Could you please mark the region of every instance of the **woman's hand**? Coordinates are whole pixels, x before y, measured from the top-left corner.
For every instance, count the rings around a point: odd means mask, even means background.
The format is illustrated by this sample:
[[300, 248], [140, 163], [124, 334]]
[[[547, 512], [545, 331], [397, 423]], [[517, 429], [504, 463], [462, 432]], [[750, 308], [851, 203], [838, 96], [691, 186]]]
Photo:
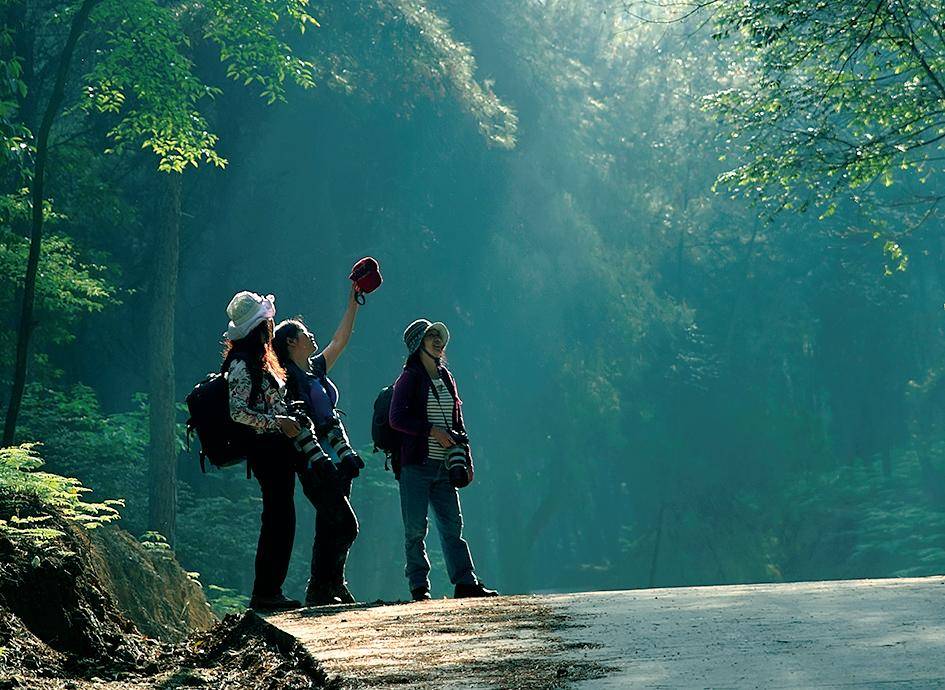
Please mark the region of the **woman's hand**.
[[438, 426], [434, 426], [431, 428], [430, 435], [444, 448], [449, 448], [457, 445], [456, 439], [452, 436], [446, 428]]
[[290, 438], [294, 438], [300, 433], [301, 428], [298, 422], [292, 417], [281, 415], [276, 415], [276, 420], [280, 428], [281, 432]]
[[356, 298], [358, 294], [355, 284], [352, 281], [347, 302], [348, 309], [352, 309], [357, 310], [360, 305]]

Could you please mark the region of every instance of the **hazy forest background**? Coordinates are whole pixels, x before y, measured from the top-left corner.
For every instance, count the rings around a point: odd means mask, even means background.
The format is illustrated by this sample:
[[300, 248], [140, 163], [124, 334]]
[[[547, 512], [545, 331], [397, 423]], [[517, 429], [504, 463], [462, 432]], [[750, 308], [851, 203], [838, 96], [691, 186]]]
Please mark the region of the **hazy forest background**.
[[[34, 442], [49, 471], [80, 479], [98, 500], [122, 498], [121, 525], [156, 549], [167, 540], [186, 569], [195, 571], [219, 609], [238, 604], [250, 589], [260, 507], [257, 484], [238, 469], [201, 474], [194, 451], [183, 451], [180, 402], [196, 381], [218, 366], [226, 303], [238, 289], [276, 293], [280, 318], [302, 314], [325, 345], [343, 312], [349, 266], [364, 254], [379, 258], [386, 282], [361, 311], [352, 342], [333, 373], [353, 441], [369, 453], [371, 403], [403, 365], [402, 328], [420, 315], [450, 326], [449, 363], [460, 385], [477, 461], [476, 483], [462, 492], [467, 537], [484, 581], [506, 593], [945, 573], [945, 309], [939, 142], [945, 134], [945, 3], [874, 0], [852, 3], [763, 0], [670, 4], [582, 0], [360, 0], [306, 4], [305, 0], [65, 0], [50, 2], [3, 1], [0, 39], [0, 180], [0, 387], [8, 445]], [[347, 569], [353, 593], [365, 600], [406, 596], [397, 485], [377, 455], [355, 483], [353, 501], [362, 525]], [[299, 526], [287, 593], [300, 596], [307, 573], [313, 514], [299, 493]], [[24, 311], [31, 236], [35, 263], [35, 311]], [[449, 592], [440, 566], [433, 595]]]

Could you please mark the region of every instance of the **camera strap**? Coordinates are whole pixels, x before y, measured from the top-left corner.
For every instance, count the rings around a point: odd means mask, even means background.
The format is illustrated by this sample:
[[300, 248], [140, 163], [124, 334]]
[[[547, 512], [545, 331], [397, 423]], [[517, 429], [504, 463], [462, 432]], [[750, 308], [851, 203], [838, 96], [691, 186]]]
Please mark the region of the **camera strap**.
[[[441, 375], [439, 378], [435, 380], [431, 378], [431, 389], [434, 396], [439, 402], [440, 398], [439, 392], [435, 381], [438, 380], [442, 382], [448, 393], [449, 393], [449, 388]], [[441, 405], [439, 407], [440, 413], [444, 420], [445, 425], [448, 431], [452, 430], [453, 424], [451, 421], [447, 421], [446, 416]], [[455, 407], [455, 400], [453, 400], [454, 405]], [[452, 400], [452, 395], [450, 395], [450, 396]]]

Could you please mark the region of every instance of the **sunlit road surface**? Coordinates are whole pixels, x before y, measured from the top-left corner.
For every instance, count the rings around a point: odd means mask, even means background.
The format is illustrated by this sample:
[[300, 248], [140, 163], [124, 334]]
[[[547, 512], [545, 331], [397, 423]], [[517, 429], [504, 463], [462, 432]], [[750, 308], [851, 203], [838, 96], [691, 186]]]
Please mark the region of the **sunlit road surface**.
[[945, 687], [945, 577], [704, 587], [501, 598], [497, 600], [437, 600], [425, 603], [359, 608], [310, 609], [271, 617], [267, 620], [299, 639], [328, 672], [353, 687], [444, 688], [635, 688], [930, 688]]

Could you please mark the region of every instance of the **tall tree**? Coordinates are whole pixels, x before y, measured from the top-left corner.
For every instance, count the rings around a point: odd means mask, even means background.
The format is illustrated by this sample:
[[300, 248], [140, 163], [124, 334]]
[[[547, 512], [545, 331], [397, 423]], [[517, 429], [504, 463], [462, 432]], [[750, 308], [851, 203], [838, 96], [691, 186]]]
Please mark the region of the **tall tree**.
[[31, 194], [32, 206], [30, 240], [30, 248], [23, 289], [12, 387], [4, 424], [3, 445], [11, 445], [13, 441], [27, 375], [30, 340], [35, 326], [33, 319], [37, 277], [43, 233], [43, 226], [45, 210], [45, 175], [49, 152], [49, 139], [53, 125], [60, 113], [65, 95], [66, 84], [77, 43], [85, 31], [92, 11], [101, 0], [84, 0], [75, 10], [68, 35], [56, 62], [54, 86], [47, 102], [36, 138], [36, 147], [31, 183]]
[[161, 174], [157, 220], [155, 227], [155, 243], [148, 340], [149, 432], [149, 508], [148, 529], [163, 534], [172, 546], [176, 540], [176, 495], [178, 446], [176, 429], [177, 397], [175, 391], [174, 343], [180, 239], [182, 175], [177, 173]]

